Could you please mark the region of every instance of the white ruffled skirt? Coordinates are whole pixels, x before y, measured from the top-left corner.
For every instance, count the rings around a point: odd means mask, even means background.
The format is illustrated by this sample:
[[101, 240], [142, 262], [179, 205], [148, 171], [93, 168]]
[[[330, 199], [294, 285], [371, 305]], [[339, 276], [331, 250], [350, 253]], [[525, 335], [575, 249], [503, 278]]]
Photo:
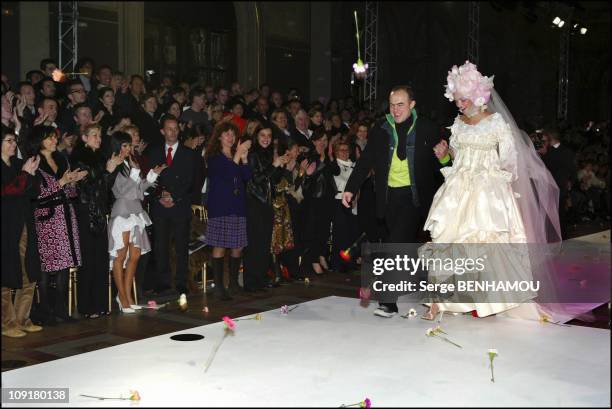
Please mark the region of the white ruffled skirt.
[[[127, 217], [118, 216], [110, 219], [108, 228], [109, 240], [110, 268], [112, 269], [114, 260], [117, 256], [117, 252], [125, 247], [123, 237], [123, 232], [129, 232], [129, 243], [141, 249], [141, 255], [145, 254], [151, 251], [151, 244], [146, 231], [146, 226], [153, 224], [145, 211], [137, 214], [131, 214]], [[127, 256], [123, 267], [125, 268], [128, 257]]]

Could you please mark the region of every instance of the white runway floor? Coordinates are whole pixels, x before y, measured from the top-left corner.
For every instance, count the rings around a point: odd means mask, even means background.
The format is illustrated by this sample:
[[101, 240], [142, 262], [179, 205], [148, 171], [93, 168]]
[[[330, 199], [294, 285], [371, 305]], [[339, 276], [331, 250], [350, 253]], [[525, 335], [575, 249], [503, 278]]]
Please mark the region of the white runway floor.
[[[2, 373], [2, 387], [69, 387], [71, 406], [318, 406], [337, 407], [370, 398], [373, 406], [610, 406], [610, 331], [576, 326], [568, 327], [494, 316], [478, 320], [468, 315], [444, 315], [442, 326], [452, 341], [462, 345], [460, 349], [439, 339], [426, 337], [425, 331], [434, 324], [417, 318], [405, 319], [398, 316], [388, 319], [373, 317], [374, 303], [366, 308], [359, 306], [359, 299], [329, 297], [301, 304], [287, 315], [281, 315], [278, 309], [265, 312], [261, 321], [238, 321], [235, 336], [225, 339], [208, 373], [204, 373], [204, 365], [215, 342], [222, 336], [224, 324], [220, 322], [180, 332], [203, 334], [205, 340], [190, 342], [171, 341], [168, 334]], [[84, 394], [103, 396], [127, 396], [130, 389], [138, 390], [142, 398], [141, 402], [117, 401], [100, 401], [78, 396]], [[488, 348], [496, 348], [500, 355], [494, 360], [495, 383], [490, 382]], [[400, 314], [415, 306], [420, 316], [425, 307], [400, 303]]]

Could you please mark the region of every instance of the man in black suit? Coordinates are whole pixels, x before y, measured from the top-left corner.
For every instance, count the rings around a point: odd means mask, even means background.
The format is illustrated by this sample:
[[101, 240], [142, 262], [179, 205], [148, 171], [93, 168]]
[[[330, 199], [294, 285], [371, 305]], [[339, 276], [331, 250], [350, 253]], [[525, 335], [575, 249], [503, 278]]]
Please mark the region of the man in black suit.
[[177, 118], [171, 115], [167, 115], [162, 119], [161, 130], [165, 143], [150, 150], [150, 163], [152, 167], [165, 163], [169, 167], [158, 177], [156, 197], [151, 200], [150, 209], [154, 230], [154, 256], [156, 260], [156, 292], [161, 293], [170, 290], [169, 244], [171, 232], [174, 236], [176, 255], [176, 268], [175, 287], [178, 293], [187, 293], [188, 246], [190, 234], [191, 215], [191, 201], [195, 189], [202, 189], [195, 185], [201, 171], [201, 162], [194, 151], [184, 146], [178, 142], [179, 127]]
[[[445, 141], [441, 142], [437, 126], [431, 121], [417, 115], [413, 89], [408, 86], [397, 86], [392, 89], [389, 98], [390, 112], [383, 121], [374, 126], [368, 138], [368, 142], [347, 183], [343, 195], [343, 204], [347, 207], [372, 169], [375, 173], [376, 199], [376, 217], [384, 220], [387, 230], [386, 243], [415, 243], [419, 229], [426, 218], [434, 195], [443, 181], [439, 168], [449, 163], [448, 146]], [[374, 314], [383, 317], [393, 317], [398, 311], [396, 302], [387, 303], [379, 302], [379, 307]], [[434, 154], [434, 148], [443, 151], [440, 162]]]
[[252, 118], [259, 120], [263, 126], [271, 126], [271, 120], [268, 114], [269, 107], [269, 103], [267, 98], [261, 96], [256, 100], [255, 109], [255, 114]]
[[558, 131], [554, 129], [548, 129], [543, 131], [543, 136], [545, 144], [546, 150], [542, 157], [543, 161], [553, 177], [559, 188], [559, 220], [561, 227], [561, 231], [562, 239], [566, 239], [567, 212], [566, 203], [569, 196], [570, 183], [576, 190], [578, 187], [576, 183], [577, 171], [574, 152], [568, 147], [561, 143]]

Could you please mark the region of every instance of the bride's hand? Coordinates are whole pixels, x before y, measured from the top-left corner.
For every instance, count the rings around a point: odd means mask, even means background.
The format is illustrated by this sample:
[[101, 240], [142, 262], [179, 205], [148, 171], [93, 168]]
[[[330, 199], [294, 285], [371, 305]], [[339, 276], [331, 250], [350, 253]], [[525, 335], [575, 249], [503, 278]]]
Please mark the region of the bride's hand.
[[442, 159], [449, 153], [448, 144], [443, 138], [433, 149], [435, 154], [439, 161], [440, 160]]

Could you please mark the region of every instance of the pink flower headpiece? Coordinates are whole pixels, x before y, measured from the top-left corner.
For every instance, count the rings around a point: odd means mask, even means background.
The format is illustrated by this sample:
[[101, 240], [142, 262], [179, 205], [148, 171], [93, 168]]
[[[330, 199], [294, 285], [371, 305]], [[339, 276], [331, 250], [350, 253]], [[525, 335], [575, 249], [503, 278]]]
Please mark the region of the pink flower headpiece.
[[480, 107], [484, 106], [490, 99], [491, 90], [493, 87], [493, 80], [494, 76], [488, 77], [481, 74], [477, 69], [476, 65], [466, 61], [464, 65], [457, 67], [455, 64], [448, 73], [444, 96], [450, 101], [454, 101], [454, 93], [457, 93], [463, 97], [467, 98], [473, 102], [475, 106]]

